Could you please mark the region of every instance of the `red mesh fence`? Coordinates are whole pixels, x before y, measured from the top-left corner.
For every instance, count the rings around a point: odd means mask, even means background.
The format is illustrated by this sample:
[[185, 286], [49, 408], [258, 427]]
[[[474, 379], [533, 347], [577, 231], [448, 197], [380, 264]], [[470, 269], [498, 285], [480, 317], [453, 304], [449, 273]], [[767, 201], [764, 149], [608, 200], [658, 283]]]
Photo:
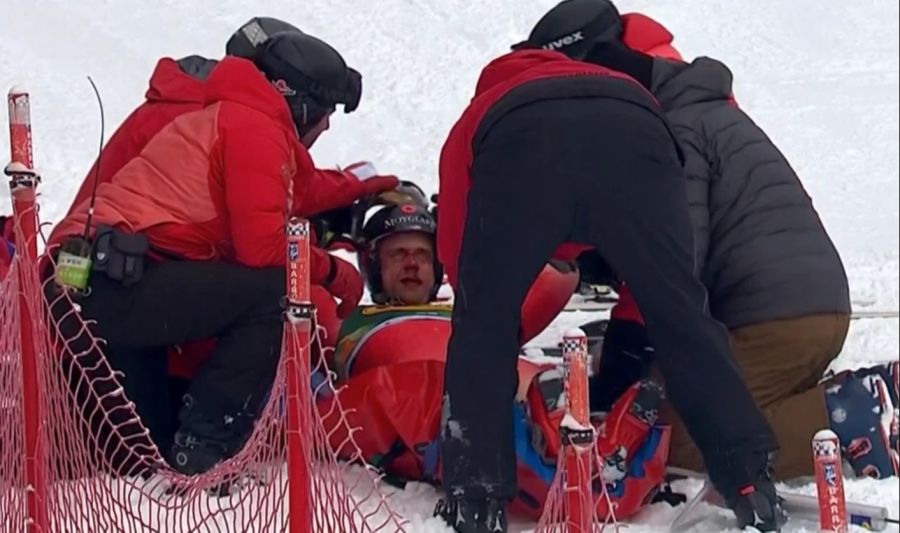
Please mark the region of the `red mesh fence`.
[[[312, 517], [313, 531], [338, 533], [342, 532], [397, 531], [403, 530], [402, 521], [390, 508], [380, 493], [378, 485], [371, 481], [379, 476], [364, 460], [352, 436], [361, 428], [350, 427], [336, 391], [328, 379], [315, 385], [313, 397], [318, 398], [318, 409], [311, 410], [305, 409], [300, 412], [310, 415], [314, 422], [300, 426], [311, 429], [304, 436], [303, 443], [313, 443], [310, 449], [311, 459], [304, 464], [316, 465], [311, 473], [310, 492], [314, 513]], [[313, 372], [320, 376], [328, 376], [330, 371], [326, 363], [327, 357], [313, 357]], [[286, 341], [292, 343], [295, 349], [300, 347], [297, 336]], [[336, 444], [335, 434], [346, 436], [341, 442]], [[300, 358], [301, 366], [310, 359]], [[352, 467], [347, 466], [348, 459]]]
[[615, 516], [615, 506], [611, 500], [602, 477], [602, 462], [596, 447], [596, 435], [589, 418], [589, 407], [587, 386], [588, 372], [587, 338], [581, 330], [570, 330], [563, 338], [563, 345], [566, 416], [563, 421], [561, 438], [562, 450], [558, 457], [555, 477], [548, 494], [536, 533], [591, 533], [604, 530], [609, 525], [616, 532], [620, 528]]
[[[32, 253], [17, 253], [7, 277], [0, 282], [0, 532], [192, 532], [356, 532], [403, 531], [403, 524], [381, 495], [378, 476], [369, 468], [337, 463], [338, 452], [329, 445], [329, 433], [338, 430], [351, 436], [342, 443], [341, 457], [361, 457], [329, 379], [310, 386], [310, 368], [326, 373], [326, 354], [316, 334], [309, 335], [309, 317], [285, 328], [282, 358], [267, 402], [242, 450], [202, 475], [186, 476], [171, 469], [151, 439], [121, 384], [121, 374], [111, 367], [104, 355], [104, 342], [94, 334], [92, 322], [81, 319], [77, 297], [58, 289], [49, 274], [55, 267], [47, 257], [39, 265]], [[30, 224], [18, 224], [16, 238], [19, 251], [35, 250], [36, 234], [26, 235], [21, 231]], [[319, 414], [314, 397], [330, 397], [327, 413]], [[34, 216], [33, 206], [16, 205], [17, 217]], [[301, 465], [302, 480], [285, 464]], [[26, 379], [29, 363], [35, 368], [31, 380]], [[328, 432], [322, 424], [325, 415], [329, 416]], [[30, 441], [25, 435], [30, 426], [34, 435]]]
[[[595, 450], [569, 450], [559, 456], [555, 478], [549, 491], [538, 526], [534, 533], [593, 533], [607, 530], [619, 532], [623, 527], [616, 519], [615, 506], [605, 488], [606, 484], [601, 477], [602, 460]], [[586, 475], [591, 481], [591, 486], [595, 488], [594, 493], [584, 491], [574, 480], [583, 479]], [[572, 459], [572, 454], [586, 453], [587, 462]], [[601, 492], [597, 494], [596, 489], [601, 487]], [[585, 466], [590, 463], [590, 470]]]
[[25, 495], [25, 467], [24, 422], [22, 404], [22, 378], [19, 360], [20, 348], [18, 303], [16, 298], [8, 296], [18, 294], [19, 288], [17, 263], [14, 263], [7, 275], [0, 283], [0, 524], [24, 524], [27, 517]]
[[[118, 375], [103, 356], [103, 342], [91, 333], [91, 323], [82, 320], [71, 297], [38, 283], [35, 266], [23, 256], [17, 257], [0, 293], [0, 347], [3, 359], [0, 368], [0, 389], [3, 401], [0, 422], [0, 518], [5, 526], [0, 531], [23, 531], [26, 525], [22, 396], [18, 308], [18, 295], [26, 295], [28, 311], [35, 317], [33, 337], [39, 370], [42, 452], [39, 462], [45, 466], [47, 531], [261, 532], [287, 531], [291, 498], [309, 498], [311, 527], [299, 531], [332, 532], [403, 531], [402, 523], [380, 494], [377, 475], [369, 468], [338, 463], [338, 456], [362, 459], [329, 379], [310, 387], [310, 367], [327, 376], [326, 352], [318, 346], [318, 334], [307, 341], [293, 328], [285, 328], [284, 355], [267, 404], [243, 450], [203, 475], [188, 477], [171, 470], [150, 438], [119, 383]], [[308, 466], [309, 485], [289, 488], [287, 472], [286, 412], [293, 404], [300, 414], [300, 437], [304, 445], [303, 463]], [[299, 395], [289, 400], [286, 387], [289, 353], [298, 361]], [[329, 445], [331, 432], [348, 436], [336, 450]], [[43, 307], [42, 289], [54, 295], [48, 302], [52, 317]], [[313, 396], [329, 399], [321, 411], [314, 408]], [[35, 275], [17, 276], [22, 269]], [[328, 431], [322, 421], [328, 417]]]

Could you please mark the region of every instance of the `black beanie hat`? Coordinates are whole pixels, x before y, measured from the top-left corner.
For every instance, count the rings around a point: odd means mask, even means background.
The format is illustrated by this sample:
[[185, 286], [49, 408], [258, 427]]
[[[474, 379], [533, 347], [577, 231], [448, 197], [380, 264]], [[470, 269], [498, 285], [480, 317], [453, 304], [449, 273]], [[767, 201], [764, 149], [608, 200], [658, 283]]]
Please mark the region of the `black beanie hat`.
[[513, 50], [529, 48], [539, 48], [558, 51], [576, 59], [581, 59], [597, 42], [614, 40], [618, 40], [621, 36], [623, 28], [619, 12], [613, 3], [608, 0], [563, 0], [543, 16], [532, 30], [527, 40], [512, 46]]

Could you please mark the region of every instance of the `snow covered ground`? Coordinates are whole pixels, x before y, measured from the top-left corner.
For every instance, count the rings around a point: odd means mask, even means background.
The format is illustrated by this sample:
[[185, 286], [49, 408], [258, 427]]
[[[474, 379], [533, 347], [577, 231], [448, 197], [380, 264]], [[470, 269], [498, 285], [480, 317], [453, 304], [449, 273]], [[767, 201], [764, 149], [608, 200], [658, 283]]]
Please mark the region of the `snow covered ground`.
[[[149, 74], [158, 56], [221, 55], [227, 37], [239, 23], [256, 14], [282, 17], [333, 43], [364, 76], [365, 95], [358, 113], [333, 119], [333, 129], [312, 152], [320, 167], [371, 159], [380, 169], [420, 183], [429, 191], [435, 190], [438, 152], [448, 130], [470, 97], [481, 66], [519, 40], [554, 0], [308, 0], [302, 3], [285, 0], [79, 0], [1, 0], [0, 21], [0, 89], [19, 83], [32, 90], [36, 161], [43, 174], [42, 214], [45, 221], [55, 221], [63, 213], [97, 150], [99, 127], [96, 105], [85, 76], [91, 74], [103, 92], [109, 132], [141, 101]], [[873, 309], [898, 309], [900, 159], [898, 2], [891, 0], [791, 0], [668, 0], [620, 0], [622, 11], [641, 10], [668, 25], [685, 56], [710, 55], [726, 61], [736, 74], [736, 97], [786, 154], [798, 170], [847, 266], [854, 301]], [[834, 367], [845, 368], [896, 358], [900, 349], [897, 319], [854, 321], [846, 348]], [[446, 531], [429, 515], [437, 495], [429, 487], [415, 486], [393, 496], [392, 501], [412, 523], [411, 531]], [[896, 481], [865, 481], [848, 482], [848, 498], [889, 506], [894, 517], [900, 515], [900, 490]], [[647, 510], [632, 531], [660, 531], [676, 511], [658, 506]], [[564, 329], [594, 317], [579, 313], [564, 314], [536, 343], [554, 343]], [[794, 524], [789, 531], [815, 531], [814, 524]], [[7, 146], [6, 131], [2, 129], [0, 146]], [[718, 529], [722, 523], [709, 523], [703, 527]]]

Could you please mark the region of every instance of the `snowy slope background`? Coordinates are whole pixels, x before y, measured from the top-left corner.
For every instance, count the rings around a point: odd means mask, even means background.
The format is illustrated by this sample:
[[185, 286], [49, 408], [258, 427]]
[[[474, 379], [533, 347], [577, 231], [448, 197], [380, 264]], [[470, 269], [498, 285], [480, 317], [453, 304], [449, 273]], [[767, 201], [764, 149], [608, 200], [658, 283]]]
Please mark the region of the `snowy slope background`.
[[[364, 76], [364, 97], [358, 113], [334, 117], [332, 129], [312, 151], [319, 166], [344, 165], [363, 158], [375, 162], [379, 169], [419, 183], [429, 192], [436, 191], [437, 157], [447, 132], [471, 96], [480, 67], [522, 37], [554, 0], [312, 0], [300, 3], [286, 0], [78, 0], [0, 0], [0, 90], [21, 84], [32, 92], [36, 162], [43, 174], [42, 219], [55, 222], [65, 210], [97, 151], [99, 124], [94, 96], [84, 76], [91, 75], [103, 93], [109, 134], [141, 100], [157, 57], [196, 54], [219, 58], [229, 33], [252, 15], [281, 17], [332, 43]], [[725, 61], [736, 74], [736, 98], [776, 142], [799, 172], [847, 266], [854, 303], [872, 309], [897, 310], [900, 182], [898, 96], [900, 81], [898, 3], [894, 0], [790, 0], [667, 0], [620, 0], [622, 11], [643, 11], [664, 23], [676, 35], [676, 45], [687, 58], [706, 54]], [[841, 369], [897, 358], [900, 346], [896, 319], [854, 321], [845, 350], [833, 367]], [[414, 531], [446, 531], [429, 516], [437, 495], [429, 487], [415, 486], [392, 497], [399, 509], [412, 521]], [[900, 515], [900, 491], [896, 480], [877, 482], [867, 480], [848, 483], [848, 497], [889, 506], [893, 517]], [[553, 344], [566, 327], [597, 317], [582, 313], [564, 314], [536, 343]], [[652, 531], [671, 520], [674, 510], [658, 507], [649, 509], [632, 531]], [[8, 146], [6, 128], [0, 128], [0, 148]]]

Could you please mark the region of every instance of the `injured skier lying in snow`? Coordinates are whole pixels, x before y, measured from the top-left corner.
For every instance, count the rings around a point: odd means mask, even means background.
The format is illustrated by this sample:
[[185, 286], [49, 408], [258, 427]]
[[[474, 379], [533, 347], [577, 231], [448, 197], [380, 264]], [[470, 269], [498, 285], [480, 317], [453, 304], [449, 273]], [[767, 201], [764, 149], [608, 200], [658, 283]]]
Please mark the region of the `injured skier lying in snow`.
[[[348, 436], [339, 418], [346, 417], [350, 426], [362, 429], [354, 434], [365, 460], [380, 469], [390, 480], [440, 481], [439, 439], [445, 363], [451, 327], [451, 305], [435, 301], [441, 283], [440, 266], [434, 260], [434, 219], [423, 205], [402, 204], [381, 206], [366, 222], [355, 241], [361, 267], [376, 305], [362, 306], [342, 323], [331, 365], [339, 383], [338, 393], [344, 412], [338, 415], [331, 407], [332, 396], [320, 396], [317, 402], [336, 449]], [[656, 422], [656, 413], [662, 397], [661, 388], [646, 380], [629, 389], [605, 418], [594, 421], [598, 431], [597, 451], [606, 464], [603, 479], [619, 519], [632, 515], [654, 496], [664, 479], [669, 430]], [[519, 386], [515, 396], [514, 418], [518, 492], [511, 509], [534, 519], [540, 515], [554, 476], [560, 445], [559, 426], [564, 414], [562, 375], [557, 365], [521, 357], [518, 362]], [[577, 271], [558, 264], [545, 266], [522, 308], [522, 344], [544, 329], [568, 301], [578, 282]], [[608, 512], [606, 499], [597, 498], [598, 513], [604, 517]]]
[[[450, 305], [431, 304], [415, 306], [391, 305], [362, 307], [345, 322], [334, 362], [342, 382], [338, 394], [350, 427], [361, 428], [354, 436], [367, 461], [383, 471], [389, 479], [438, 482], [440, 477], [438, 445], [447, 340], [450, 334]], [[656, 414], [662, 395], [660, 387], [643, 380], [628, 390], [616, 403], [607, 417], [593, 420], [598, 433], [597, 450], [604, 462], [603, 478], [619, 519], [629, 517], [651, 500], [664, 480], [669, 435], [667, 428], [657, 423]], [[539, 517], [553, 477], [560, 447], [559, 428], [564, 414], [562, 373], [556, 364], [534, 362], [523, 355], [518, 362], [519, 387], [515, 399], [514, 418], [517, 462], [518, 492], [511, 508], [533, 518]], [[318, 402], [322, 415], [332, 414], [334, 428], [343, 428], [330, 406], [331, 397], [319, 397]], [[331, 433], [331, 441], [336, 447], [348, 437], [343, 431]], [[606, 500], [597, 498], [599, 515], [606, 516]]]

